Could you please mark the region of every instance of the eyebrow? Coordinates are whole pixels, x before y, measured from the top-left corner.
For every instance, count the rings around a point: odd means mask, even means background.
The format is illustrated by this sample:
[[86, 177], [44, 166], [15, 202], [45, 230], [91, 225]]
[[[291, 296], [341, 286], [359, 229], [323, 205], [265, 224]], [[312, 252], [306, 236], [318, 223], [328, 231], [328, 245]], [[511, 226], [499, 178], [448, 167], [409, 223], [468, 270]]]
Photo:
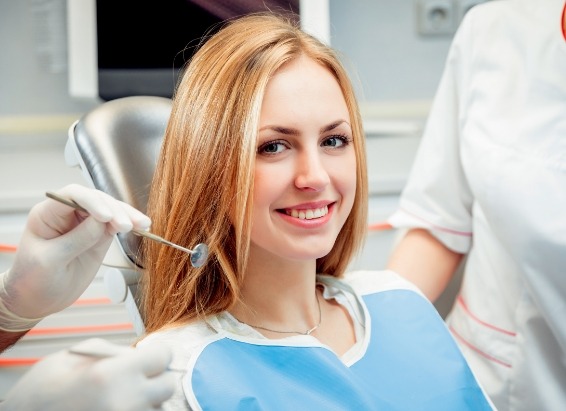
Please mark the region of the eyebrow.
[[[278, 126], [274, 126], [268, 125], [263, 127], [258, 131], [269, 129], [285, 135], [291, 135], [295, 136], [301, 133], [296, 129], [286, 127]], [[347, 121], [343, 120], [338, 120], [326, 126], [322, 127], [319, 131], [322, 133], [328, 132], [333, 130], [343, 123], [350, 125]]]

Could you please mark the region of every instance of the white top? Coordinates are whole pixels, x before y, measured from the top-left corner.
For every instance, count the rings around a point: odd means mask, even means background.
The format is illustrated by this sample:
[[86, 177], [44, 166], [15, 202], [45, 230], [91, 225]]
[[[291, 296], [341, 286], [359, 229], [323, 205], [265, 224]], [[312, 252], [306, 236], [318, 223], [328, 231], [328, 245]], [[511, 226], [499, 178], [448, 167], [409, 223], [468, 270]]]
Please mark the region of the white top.
[[[238, 321], [229, 312], [224, 312], [218, 315], [210, 317], [206, 321], [200, 321], [185, 327], [180, 327], [151, 334], [139, 343], [139, 346], [156, 342], [162, 343], [170, 346], [173, 351], [173, 359], [170, 367], [176, 369], [186, 369], [188, 364], [199, 349], [203, 341], [213, 337], [223, 330], [245, 337], [268, 339], [253, 328]], [[326, 300], [334, 298], [347, 309], [354, 323], [356, 338], [356, 344], [342, 356], [342, 360], [347, 363], [355, 360], [363, 349], [364, 331], [361, 320], [362, 310], [356, 299], [355, 295], [344, 293], [339, 288], [326, 286], [327, 283], [332, 283], [333, 279], [322, 275], [318, 281], [325, 285], [323, 295]], [[420, 294], [419, 290], [407, 281], [390, 271], [378, 272], [367, 272], [360, 271], [348, 274], [348, 280], [354, 286], [361, 281], [366, 288], [371, 284], [381, 290], [404, 288], [412, 290]], [[191, 410], [183, 392], [182, 383], [180, 376], [178, 387], [172, 398], [164, 404], [163, 409], [169, 411], [182, 411]], [[286, 339], [296, 339], [301, 340], [309, 336], [293, 336]], [[367, 281], [368, 276], [376, 280], [372, 282]], [[377, 290], [364, 290], [369, 292]]]
[[[325, 299], [334, 299], [348, 311], [354, 323], [357, 343], [339, 359], [347, 367], [360, 365], [369, 350], [370, 340], [379, 341], [380, 347], [387, 346], [387, 336], [397, 332], [391, 330], [412, 329], [412, 325], [408, 326], [401, 313], [407, 307], [412, 307], [413, 296], [406, 299], [396, 294], [385, 296], [390, 292], [407, 291], [416, 297], [418, 310], [411, 309], [409, 324], [414, 324], [428, 317], [433, 321], [424, 323], [432, 338], [426, 339], [427, 331], [417, 332], [418, 338], [409, 333], [410, 342], [402, 338], [398, 353], [413, 349], [419, 358], [414, 358], [414, 352], [407, 357], [414, 360], [419, 371], [422, 364], [426, 370], [436, 370], [429, 373], [425, 371], [424, 379], [429, 375], [434, 382], [438, 372], [442, 375], [440, 380], [449, 385], [445, 378], [461, 379], [459, 364], [464, 364], [463, 358], [446, 327], [434, 308], [412, 284], [390, 271], [358, 271], [349, 273], [342, 279], [326, 276], [318, 276], [318, 281], [324, 288], [323, 295]], [[268, 339], [251, 327], [239, 322], [227, 312], [184, 326], [156, 332], [145, 338], [139, 345], [158, 343], [168, 345], [173, 351], [172, 368], [187, 370], [187, 375], [179, 377], [178, 387], [172, 398], [164, 404], [163, 409], [170, 411], [183, 411], [202, 408], [193, 390], [192, 377], [201, 378], [203, 373], [194, 371], [196, 362], [202, 357], [203, 349], [228, 335], [230, 339], [254, 345], [270, 345], [278, 347], [322, 347], [315, 337], [306, 335], [297, 335], [275, 340]], [[386, 300], [387, 312], [373, 313], [388, 323], [378, 326], [380, 332], [372, 340], [368, 326], [373, 329], [367, 307], [361, 300], [362, 296], [377, 293], [391, 299]], [[385, 365], [389, 359], [383, 357], [379, 362], [382, 366], [382, 373], [371, 370], [377, 380], [383, 373], [396, 381], [400, 379], [407, 381], [408, 386], [404, 388], [397, 382], [402, 396], [406, 397], [406, 391], [411, 389], [412, 377], [405, 373], [402, 362], [392, 360], [394, 365]], [[218, 395], [231, 387], [219, 383], [215, 378], [205, 378], [211, 391], [220, 393], [208, 400], [219, 402]], [[476, 386], [475, 380], [472, 376], [467, 383], [461, 394], [451, 389], [445, 399], [454, 398], [458, 401]], [[229, 368], [237, 365], [241, 350], [240, 346], [230, 359], [230, 364], [221, 373], [229, 373]], [[479, 399], [477, 409], [492, 409], [491, 405]], [[264, 372], [263, 384], [269, 386], [269, 374]], [[202, 369], [215, 374], [213, 363]], [[331, 388], [348, 395], [345, 386]], [[447, 365], [446, 371], [437, 369], [439, 362]], [[444, 357], [456, 360], [443, 363]], [[415, 348], [423, 346], [425, 354]], [[430, 405], [424, 409], [439, 409]], [[375, 353], [375, 343], [370, 350]], [[385, 350], [394, 357], [393, 351]], [[283, 388], [273, 390], [280, 393]], [[440, 389], [438, 396], [444, 395]]]
[[449, 248], [468, 255], [463, 286], [448, 322], [476, 374], [499, 410], [566, 410], [566, 41], [561, 29], [564, 0], [499, 0], [476, 6], [467, 14], [455, 36], [408, 183], [402, 194], [399, 211], [389, 219], [395, 227], [425, 227]]

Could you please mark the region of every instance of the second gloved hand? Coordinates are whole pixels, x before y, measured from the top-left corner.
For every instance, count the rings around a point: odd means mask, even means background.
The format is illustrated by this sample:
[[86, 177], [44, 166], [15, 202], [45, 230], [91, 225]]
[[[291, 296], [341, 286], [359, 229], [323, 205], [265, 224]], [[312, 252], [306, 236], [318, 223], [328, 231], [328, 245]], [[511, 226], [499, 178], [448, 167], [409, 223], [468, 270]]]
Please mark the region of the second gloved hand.
[[112, 357], [99, 359], [66, 351], [61, 351], [47, 357], [36, 365], [19, 380], [0, 405], [0, 410], [57, 411], [141, 411], [158, 409], [174, 392], [175, 384], [179, 374], [166, 371], [171, 358], [171, 353], [167, 348], [154, 345], [137, 349], [118, 345], [99, 339], [91, 339], [76, 345], [77, 350], [84, 346], [89, 350], [114, 353]]

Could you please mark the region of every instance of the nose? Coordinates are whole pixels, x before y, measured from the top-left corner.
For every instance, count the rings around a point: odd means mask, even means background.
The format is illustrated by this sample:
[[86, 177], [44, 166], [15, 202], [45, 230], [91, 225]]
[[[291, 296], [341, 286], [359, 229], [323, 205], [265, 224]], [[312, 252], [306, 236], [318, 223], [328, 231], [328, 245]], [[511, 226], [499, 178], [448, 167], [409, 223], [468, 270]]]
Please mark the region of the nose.
[[310, 150], [304, 152], [296, 158], [296, 170], [295, 185], [299, 190], [314, 191], [321, 191], [329, 184], [330, 180], [329, 173], [320, 152], [317, 150]]

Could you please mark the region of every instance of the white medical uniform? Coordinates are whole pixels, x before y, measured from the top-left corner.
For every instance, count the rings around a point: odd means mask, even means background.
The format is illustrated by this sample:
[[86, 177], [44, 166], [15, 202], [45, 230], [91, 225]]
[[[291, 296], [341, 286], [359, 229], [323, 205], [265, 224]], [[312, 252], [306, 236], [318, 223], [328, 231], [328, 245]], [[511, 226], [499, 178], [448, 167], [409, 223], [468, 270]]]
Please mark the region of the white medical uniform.
[[499, 410], [551, 411], [566, 410], [566, 40], [562, 31], [563, 0], [498, 0], [476, 6], [468, 13], [455, 36], [410, 177], [401, 197], [400, 208], [389, 220], [395, 227], [425, 227], [449, 248], [468, 255], [463, 286], [447, 321], [475, 373]]

